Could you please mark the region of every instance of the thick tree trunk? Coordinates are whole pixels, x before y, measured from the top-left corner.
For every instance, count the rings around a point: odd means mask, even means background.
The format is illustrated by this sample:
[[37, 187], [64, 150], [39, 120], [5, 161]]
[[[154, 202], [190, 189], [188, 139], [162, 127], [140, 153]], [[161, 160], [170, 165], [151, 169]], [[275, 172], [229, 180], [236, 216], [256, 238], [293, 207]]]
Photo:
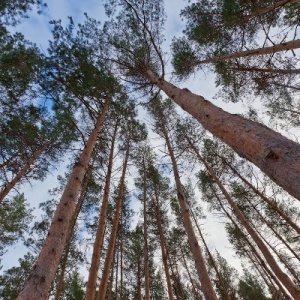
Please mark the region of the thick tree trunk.
[[169, 154], [171, 158], [173, 170], [176, 186], [180, 211], [183, 222], [188, 238], [189, 243], [195, 264], [196, 269], [199, 277], [206, 300], [218, 300], [213, 287], [206, 267], [204, 258], [202, 254], [202, 251], [196, 237], [190, 217], [189, 208], [186, 200], [184, 194], [183, 186], [182, 186], [176, 161], [168, 134], [166, 130], [165, 125], [163, 120], [161, 120], [161, 128], [164, 135]]
[[243, 18], [244, 21], [247, 21], [255, 17], [260, 16], [269, 12], [275, 9], [283, 6], [289, 4], [293, 3], [297, 3], [300, 1], [298, 0], [280, 0], [282, 1], [277, 1], [277, 2], [264, 8], [257, 11], [251, 14], [244, 17]]
[[20, 171], [15, 176], [10, 182], [6, 183], [3, 189], [1, 190], [0, 195], [0, 202], [4, 201], [3, 200], [8, 194], [15, 186], [25, 174], [29, 171], [31, 167], [37, 160], [41, 155], [50, 145], [50, 143], [46, 143], [37, 151], [36, 151], [32, 156], [26, 163]]
[[107, 252], [103, 271], [100, 285], [99, 289], [98, 300], [104, 300], [105, 298], [108, 282], [110, 269], [116, 242], [116, 238], [119, 224], [119, 220], [123, 201], [125, 181], [125, 177], [129, 155], [130, 146], [128, 141], [122, 173], [120, 180], [120, 183], [116, 206], [110, 238]]
[[200, 61], [198, 61], [189, 65], [188, 63], [186, 67], [191, 67], [200, 65], [205, 64], [212, 63], [234, 59], [248, 57], [249, 57], [272, 54], [279, 52], [291, 50], [300, 48], [300, 39], [296, 39], [298, 40], [294, 40], [278, 44], [272, 46], [255, 49], [237, 52], [238, 53], [233, 53], [220, 56], [214, 57]]
[[162, 90], [172, 99], [186, 111], [196, 118], [202, 126], [228, 145], [232, 148], [242, 157], [244, 157], [253, 163], [265, 173], [273, 180], [293, 196], [300, 200], [300, 145], [284, 137], [280, 134], [259, 123], [244, 118], [238, 115], [233, 115], [222, 110], [200, 96], [195, 95], [186, 89], [179, 89], [172, 84], [158, 77], [151, 71], [147, 71], [148, 78]]
[[156, 216], [159, 233], [162, 256], [162, 257], [165, 273], [167, 283], [167, 287], [169, 298], [169, 300], [174, 300], [174, 298], [172, 288], [171, 279], [168, 266], [167, 259], [167, 246], [166, 241], [163, 230], [162, 221], [161, 217], [159, 201], [156, 186], [155, 184], [155, 206]]
[[233, 173], [237, 175], [241, 180], [243, 182], [251, 189], [264, 201], [268, 204], [270, 208], [278, 214], [283, 219], [299, 234], [300, 234], [300, 229], [286, 214], [282, 211], [267, 197], [260, 191], [256, 188], [246, 179], [229, 163], [228, 163], [224, 157], [220, 156], [219, 156], [226, 165], [227, 166], [233, 171]]
[[146, 204], [147, 199], [147, 195], [146, 174], [146, 169], [145, 160], [143, 157], [143, 220], [144, 218], [143, 227], [144, 249], [144, 263], [145, 283], [145, 298], [146, 300], [150, 300], [150, 276], [149, 265], [148, 244], [148, 235], [147, 228], [148, 224], [147, 217], [147, 202]]
[[64, 249], [70, 224], [76, 203], [76, 200], [85, 174], [87, 170], [91, 155], [97, 140], [98, 135], [106, 116], [110, 102], [106, 100], [102, 112], [98, 118], [95, 126], [78, 161], [75, 165], [69, 179], [55, 213], [46, 240], [37, 260], [18, 297], [18, 300], [26, 300], [37, 299], [41, 300], [46, 299], [54, 279], [57, 268]]
[[281, 269], [278, 265], [276, 261], [266, 246], [255, 231], [251, 226], [248, 221], [235, 203], [232, 199], [212, 168], [208, 164], [205, 159], [201, 156], [198, 150], [186, 135], [186, 138], [192, 148], [200, 161], [204, 164], [209, 173], [213, 178], [222, 192], [227, 201], [231, 207], [234, 213], [256, 244], [262, 253], [270, 267], [282, 283], [294, 298], [296, 299], [300, 298], [300, 291], [296, 287], [289, 277]]
[[79, 198], [77, 202], [76, 206], [69, 230], [63, 257], [61, 264], [61, 272], [60, 274], [58, 283], [56, 287], [55, 300], [60, 300], [60, 298], [63, 288], [64, 277], [69, 253], [72, 239], [74, 233], [75, 225], [82, 207], [85, 197], [89, 181], [90, 181], [92, 174], [92, 167], [90, 167], [87, 173], [87, 175], [84, 181]]
[[93, 246], [93, 250], [91, 264], [89, 272], [88, 282], [87, 282], [85, 298], [87, 300], [94, 299], [96, 291], [97, 285], [98, 272], [99, 268], [103, 242], [106, 225], [107, 217], [107, 210], [109, 198], [111, 177], [112, 173], [113, 160], [114, 154], [114, 148], [117, 132], [118, 126], [118, 122], [117, 120], [114, 130], [111, 143], [109, 158], [105, 183], [104, 192], [98, 223], [95, 241]]

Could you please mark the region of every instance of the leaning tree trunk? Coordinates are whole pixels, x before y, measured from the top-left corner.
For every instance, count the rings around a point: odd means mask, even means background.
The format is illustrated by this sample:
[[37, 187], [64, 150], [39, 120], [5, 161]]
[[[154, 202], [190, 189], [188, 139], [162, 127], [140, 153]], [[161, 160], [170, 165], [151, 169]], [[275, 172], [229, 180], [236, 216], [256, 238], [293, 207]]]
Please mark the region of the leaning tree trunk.
[[222, 156], [218, 155], [221, 158], [225, 165], [229, 167], [233, 172], [235, 174], [240, 178], [242, 182], [243, 182], [251, 189], [264, 201], [268, 204], [270, 208], [274, 211], [281, 217], [299, 234], [300, 234], [300, 230], [299, 226], [292, 221], [285, 213], [278, 208], [276, 204], [275, 204], [266, 196], [260, 191], [256, 188], [245, 178]]
[[171, 144], [169, 137], [162, 119], [160, 125], [165, 139], [169, 154], [171, 158], [173, 170], [177, 192], [181, 216], [183, 221], [184, 227], [186, 231], [189, 243], [195, 264], [196, 269], [199, 277], [206, 300], [218, 300], [212, 284], [206, 267], [204, 258], [202, 254], [202, 251], [196, 237], [190, 217], [189, 208], [185, 197], [183, 187], [180, 178], [176, 160]]
[[99, 289], [99, 293], [97, 299], [99, 300], [103, 300], [105, 299], [111, 265], [112, 260], [115, 247], [120, 215], [123, 201], [125, 181], [125, 178], [130, 147], [129, 143], [128, 141], [123, 167], [122, 174], [120, 179], [120, 183], [118, 195], [116, 204], [116, 208], [111, 231], [108, 248], [104, 265], [104, 269], [103, 269], [101, 281]]
[[255, 56], [273, 54], [279, 52], [297, 49], [300, 48], [300, 39], [298, 39], [278, 44], [276, 44], [272, 46], [242, 51], [235, 53], [227, 54], [220, 56], [214, 57], [200, 61], [197, 61], [191, 64], [187, 64], [186, 66], [188, 67], [192, 67], [204, 64], [210, 63], [214, 63], [227, 60], [240, 58], [251, 57]]
[[99, 268], [103, 242], [106, 224], [107, 218], [107, 212], [108, 204], [109, 200], [110, 186], [112, 171], [114, 152], [114, 148], [117, 132], [119, 122], [117, 120], [113, 134], [112, 139], [110, 150], [109, 159], [105, 183], [104, 192], [98, 223], [95, 241], [93, 246], [93, 250], [91, 264], [89, 272], [88, 282], [87, 282], [85, 298], [87, 300], [94, 299], [96, 293], [98, 273]]
[[289, 4], [293, 3], [297, 3], [300, 1], [298, 0], [280, 0], [282, 1], [278, 1], [275, 3], [252, 13], [252, 14], [243, 17], [244, 22], [245, 21], [247, 21], [253, 18], [260, 16], [269, 12], [275, 9], [283, 6]]
[[50, 143], [45, 143], [39, 150], [35, 152], [32, 156], [10, 182], [8, 182], [0, 192], [0, 202], [2, 202], [2, 201], [15, 186], [21, 179], [30, 169], [31, 167], [37, 160], [41, 155], [50, 145]]
[[242, 157], [244, 157], [253, 163], [271, 178], [275, 182], [300, 201], [300, 145], [286, 138], [262, 124], [244, 118], [238, 115], [234, 115], [224, 111], [203, 98], [192, 93], [186, 89], [179, 89], [172, 84], [156, 76], [152, 71], [148, 70], [146, 73], [151, 82], [155, 84], [180, 106], [194, 117], [201, 123], [203, 127], [209, 131], [232, 148]]
[[74, 233], [75, 225], [82, 207], [85, 197], [87, 190], [88, 185], [90, 180], [92, 176], [92, 166], [90, 166], [83, 184], [79, 198], [77, 202], [73, 217], [72, 218], [71, 224], [69, 228], [69, 231], [64, 252], [64, 253], [61, 264], [61, 272], [59, 276], [59, 280], [56, 287], [55, 299], [53, 300], [60, 300], [63, 287], [64, 279], [68, 257], [70, 249], [72, 238]]
[[98, 118], [94, 128], [91, 133], [79, 160], [75, 165], [69, 179], [55, 213], [46, 239], [38, 258], [31, 271], [29, 276], [25, 282], [22, 290], [18, 297], [18, 300], [26, 300], [37, 299], [41, 300], [46, 299], [53, 281], [62, 255], [64, 250], [70, 224], [76, 203], [76, 200], [85, 174], [87, 170], [91, 155], [97, 140], [98, 135], [100, 131], [108, 110], [109, 102], [107, 99], [102, 111]]
[[218, 177], [212, 168], [200, 154], [198, 150], [187, 135], [186, 138], [189, 144], [194, 151], [198, 158], [205, 166], [209, 173], [213, 178], [216, 183], [222, 192], [227, 201], [231, 207], [234, 213], [243, 225], [248, 233], [255, 242], [258, 247], [262, 253], [270, 267], [282, 283], [290, 293], [295, 299], [300, 299], [300, 291], [296, 287], [290, 278], [281, 269], [267, 247], [266, 246], [255, 231], [251, 226], [248, 221], [230, 196]]

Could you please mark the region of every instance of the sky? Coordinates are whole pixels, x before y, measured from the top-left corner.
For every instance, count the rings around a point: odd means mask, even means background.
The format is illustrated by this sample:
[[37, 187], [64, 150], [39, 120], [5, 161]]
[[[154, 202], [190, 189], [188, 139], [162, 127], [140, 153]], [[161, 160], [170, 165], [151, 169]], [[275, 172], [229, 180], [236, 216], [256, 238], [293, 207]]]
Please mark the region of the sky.
[[[27, 39], [35, 43], [42, 51], [47, 52], [48, 42], [51, 38], [51, 26], [48, 21], [61, 19], [63, 26], [69, 22], [68, 16], [72, 16], [75, 24], [85, 21], [84, 13], [91, 17], [101, 20], [105, 20], [105, 16], [101, 1], [97, 0], [73, 1], [75, 0], [52, 0], [47, 3], [48, 6], [40, 16], [34, 12], [30, 13], [30, 18], [24, 20], [16, 27], [12, 30], [18, 31], [23, 33]], [[224, 223], [220, 223], [217, 215], [212, 218], [200, 221], [204, 226], [208, 244], [211, 249], [217, 248], [226, 259], [234, 266], [240, 269], [240, 265], [235, 258], [230, 245], [227, 240], [224, 228]], [[232, 104], [225, 103], [213, 98], [217, 91], [215, 87], [213, 74], [198, 73], [189, 80], [181, 85], [182, 88], [186, 87], [194, 93], [199, 94], [226, 110], [232, 113], [240, 113], [242, 110], [241, 104]], [[166, 0], [165, 5], [167, 16], [167, 20], [165, 26], [165, 33], [166, 41], [164, 45], [164, 51], [168, 53], [167, 58], [171, 62], [170, 48], [169, 46], [174, 36], [180, 36], [185, 25], [179, 16], [180, 10], [186, 6], [189, 2], [180, 0]], [[24, 186], [22, 190], [29, 201], [32, 207], [38, 207], [39, 203], [48, 200], [50, 197], [48, 190], [58, 185], [57, 176], [64, 174], [68, 161], [65, 161], [55, 170], [48, 177], [44, 182], [34, 182], [30, 185]], [[13, 248], [4, 258], [2, 271], [17, 264], [17, 259], [23, 256], [25, 248], [21, 243], [17, 243]], [[167, 69], [167, 77], [171, 75], [170, 63]]]

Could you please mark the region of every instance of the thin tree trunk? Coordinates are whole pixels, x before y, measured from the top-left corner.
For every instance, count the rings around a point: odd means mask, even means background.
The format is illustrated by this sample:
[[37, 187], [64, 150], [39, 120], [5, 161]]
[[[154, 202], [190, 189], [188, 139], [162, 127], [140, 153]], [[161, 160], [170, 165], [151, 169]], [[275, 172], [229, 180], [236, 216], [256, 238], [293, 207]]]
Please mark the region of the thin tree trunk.
[[123, 201], [125, 181], [125, 177], [129, 155], [130, 145], [129, 146], [130, 141], [128, 141], [123, 168], [122, 174], [120, 179], [120, 183], [118, 195], [117, 199], [115, 212], [110, 238], [103, 271], [100, 285], [99, 289], [99, 293], [98, 300], [104, 300], [105, 298], [108, 283], [109, 275], [109, 271], [110, 269], [116, 242], [116, 238], [119, 224], [119, 219]]
[[79, 160], [75, 165], [69, 179], [55, 213], [46, 240], [37, 260], [18, 297], [18, 300], [26, 300], [37, 299], [41, 300], [46, 299], [55, 276], [57, 268], [65, 247], [68, 231], [76, 203], [76, 200], [85, 174], [87, 170], [91, 155], [96, 143], [99, 132], [106, 117], [110, 101], [106, 100], [101, 114], [99, 115], [95, 126], [91, 133]]
[[120, 245], [120, 300], [124, 299], [123, 298], [123, 214], [121, 217], [121, 222], [122, 228], [121, 232]]
[[293, 3], [297, 3], [300, 1], [298, 0], [282, 0], [275, 3], [257, 11], [251, 14], [244, 17], [243, 18], [244, 21], [247, 21], [255, 17], [260, 16], [269, 12], [275, 9], [283, 6], [289, 4]]
[[155, 195], [155, 206], [156, 216], [158, 227], [160, 239], [160, 241], [162, 256], [163, 263], [166, 277], [169, 300], [174, 300], [170, 275], [167, 260], [167, 248], [166, 241], [163, 230], [162, 221], [159, 205], [159, 202], [157, 193], [156, 184], [154, 189]]
[[50, 143], [45, 143], [39, 150], [35, 152], [32, 156], [26, 163], [23, 167], [15, 176], [10, 182], [6, 183], [3, 189], [1, 190], [0, 195], [0, 202], [4, 201], [3, 200], [8, 194], [15, 186], [25, 174], [29, 171], [31, 167], [37, 160], [41, 155], [50, 145]]
[[169, 154], [171, 158], [173, 170], [176, 186], [179, 204], [181, 215], [188, 239], [195, 264], [196, 269], [199, 277], [206, 300], [217, 300], [217, 298], [206, 267], [204, 258], [202, 254], [202, 251], [196, 237], [190, 217], [189, 208], [186, 199], [184, 195], [184, 191], [182, 186], [176, 161], [168, 134], [165, 127], [163, 120], [161, 120], [161, 128], [164, 135], [168, 150]]
[[66, 267], [67, 262], [70, 248], [72, 239], [74, 233], [75, 225], [82, 207], [83, 203], [87, 190], [88, 184], [91, 178], [92, 174], [92, 167], [90, 167], [88, 171], [81, 190], [81, 193], [77, 202], [73, 218], [72, 216], [71, 224], [69, 228], [68, 238], [67, 239], [63, 257], [61, 265], [61, 272], [58, 283], [56, 288], [55, 299], [56, 300], [60, 300], [61, 293], [63, 289], [63, 284]]
[[223, 290], [226, 294], [226, 296], [227, 300], [231, 300], [226, 288], [226, 286], [222, 277], [219, 271], [215, 261], [209, 249], [199, 226], [193, 211], [190, 207], [191, 214], [195, 224], [198, 230], [198, 232], [204, 245], [204, 246], [215, 271], [218, 279], [220, 283], [223, 288]]
[[195, 299], [197, 300], [201, 300], [201, 297], [199, 297], [199, 294], [196, 289], [194, 283], [193, 279], [190, 273], [189, 268], [186, 261], [184, 252], [183, 252], [181, 244], [180, 246], [179, 244], [183, 260], [184, 266], [188, 275], [190, 281], [192, 285], [193, 292], [195, 296]]
[[267, 197], [261, 192], [256, 188], [246, 179], [229, 163], [227, 161], [224, 157], [218, 155], [222, 160], [242, 181], [243, 182], [257, 194], [263, 200], [268, 204], [270, 208], [281, 216], [299, 235], [300, 233], [300, 228], [283, 212]]
[[[114, 277], [114, 268], [116, 257], [117, 250], [115, 246], [113, 257], [113, 258], [110, 275], [109, 287], [109, 291], [107, 299], [110, 300], [111, 300], [113, 287]], [[97, 300], [101, 299], [100, 298], [100, 295], [98, 291], [98, 293]]]
[[244, 157], [253, 163], [295, 198], [300, 199], [300, 145], [284, 137], [280, 134], [268, 128], [264, 125], [244, 118], [238, 115], [233, 115], [222, 110], [200, 96], [195, 95], [186, 89], [179, 89], [172, 84], [156, 76], [152, 71], [148, 70], [146, 73], [151, 82], [157, 86], [186, 111], [196, 118], [201, 123], [203, 127], [209, 131], [232, 148], [242, 157]]
[[270, 73], [277, 74], [300, 74], [300, 69], [268, 69], [252, 67], [237, 67], [235, 68], [227, 68], [230, 70], [235, 71], [252, 72]]
[[298, 40], [294, 40], [278, 44], [272, 46], [254, 49], [242, 51], [235, 53], [227, 54], [220, 56], [214, 57], [200, 61], [197, 61], [191, 64], [187, 64], [186, 66], [188, 67], [192, 67], [197, 66], [203, 64], [212, 63], [234, 59], [248, 57], [249, 57], [272, 54], [279, 52], [291, 50], [300, 48], [300, 39], [296, 39]]
[[141, 272], [140, 259], [138, 259], [138, 263], [137, 278], [137, 299], [135, 300], [142, 300], [141, 287]]
[[[243, 238], [251, 249], [251, 254], [254, 254], [256, 258], [261, 266], [268, 274], [276, 284], [281, 291], [286, 297], [286, 299], [290, 299], [289, 295], [286, 292], [277, 278], [267, 266], [265, 262], [261, 257], [261, 256], [257, 251], [248, 238], [239, 227], [225, 208], [222, 203], [215, 191], [214, 192], [214, 193], [222, 209], [226, 215], [235, 227], [236, 228], [238, 229], [241, 234]], [[246, 251], [245, 247], [244, 250], [245, 251]]]
[[290, 273], [293, 276], [294, 280], [298, 282], [298, 284], [300, 284], [300, 280], [294, 269], [291, 268], [289, 264], [285, 261], [275, 247], [270, 244], [262, 235], [261, 233], [258, 233], [263, 241], [267, 244], [270, 249], [275, 253], [279, 260], [286, 268]]
[[4, 168], [6, 166], [18, 156], [21, 152], [19, 149], [17, 152], [16, 152], [7, 159], [4, 161], [4, 156], [3, 159], [3, 163], [0, 164], [0, 169]]
[[93, 246], [93, 250], [88, 280], [86, 288], [85, 300], [95, 299], [95, 293], [96, 293], [98, 273], [102, 251], [105, 230], [107, 219], [107, 210], [109, 198], [111, 177], [112, 173], [113, 160], [114, 154], [114, 149], [117, 132], [119, 122], [117, 120], [114, 130], [111, 143], [109, 158], [106, 177], [105, 182], [104, 193], [98, 223], [95, 241]]
[[266, 246], [255, 231], [251, 226], [248, 221], [235, 203], [232, 199], [212, 168], [208, 164], [200, 154], [198, 150], [191, 141], [187, 135], [186, 138], [192, 148], [200, 161], [204, 164], [209, 173], [213, 178], [222, 192], [227, 201], [231, 207], [236, 216], [240, 221], [256, 244], [262, 253], [271, 268], [278, 278], [290, 293], [295, 299], [300, 298], [300, 292], [285, 272], [283, 272], [270, 252]]
[[[250, 204], [257, 214], [261, 220], [261, 221], [267, 225], [277, 238], [277, 239], [281, 241], [284, 246], [293, 254], [296, 259], [300, 262], [300, 258], [299, 256], [291, 247], [283, 238], [273, 227], [271, 223], [270, 225], [270, 222], [265, 219], [265, 218], [247, 197], [246, 196], [246, 201]], [[252, 226], [255, 228], [255, 227], [253, 224]], [[256, 231], [258, 231], [257, 228]]]
[[[115, 247], [117, 252], [117, 256], [115, 272], [116, 273], [115, 278], [115, 299], [117, 300], [118, 292], [118, 283], [119, 267], [119, 258], [120, 252], [118, 248], [118, 240], [116, 241], [116, 245]], [[117, 239], [118, 239], [119, 234], [120, 224], [119, 224], [118, 228]]]
[[144, 262], [145, 282], [145, 298], [146, 300], [150, 300], [150, 278], [149, 265], [148, 244], [148, 238], [147, 227], [148, 223], [147, 218], [147, 202], [146, 204], [147, 199], [147, 195], [146, 174], [146, 169], [145, 160], [143, 157], [143, 216], [144, 220], [143, 225], [144, 248]]

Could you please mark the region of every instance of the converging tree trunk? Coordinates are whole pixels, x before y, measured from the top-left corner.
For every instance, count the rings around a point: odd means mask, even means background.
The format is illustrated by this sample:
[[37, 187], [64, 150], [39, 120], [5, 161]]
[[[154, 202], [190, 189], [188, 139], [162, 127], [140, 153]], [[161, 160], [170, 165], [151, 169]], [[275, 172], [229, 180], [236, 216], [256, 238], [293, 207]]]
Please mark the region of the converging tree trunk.
[[243, 225], [248, 233], [255, 242], [258, 247], [262, 253], [269, 265], [278, 278], [294, 298], [296, 299], [300, 298], [300, 291], [296, 287], [289, 277], [283, 272], [272, 255], [269, 250], [249, 223], [248, 221], [230, 196], [218, 177], [212, 168], [200, 154], [198, 150], [191, 140], [186, 135], [186, 138], [189, 144], [194, 151], [198, 158], [205, 166], [207, 170], [214, 180], [222, 192], [227, 201], [231, 207], [234, 213]]
[[93, 246], [93, 250], [90, 269], [89, 272], [88, 282], [87, 282], [85, 298], [87, 300], [94, 299], [96, 293], [98, 273], [102, 248], [104, 237], [105, 230], [107, 219], [107, 212], [110, 190], [110, 186], [112, 171], [113, 162], [114, 154], [114, 150], [115, 142], [117, 134], [118, 124], [120, 122], [116, 121], [111, 143], [110, 150], [109, 158], [105, 183], [104, 192], [97, 229], [95, 241]]
[[161, 129], [165, 139], [170, 158], [171, 158], [173, 170], [176, 186], [180, 211], [183, 222], [188, 238], [189, 243], [195, 264], [196, 269], [199, 277], [206, 300], [218, 300], [216, 295], [213, 287], [206, 267], [204, 258], [201, 249], [194, 231], [190, 217], [189, 208], [185, 197], [183, 187], [180, 178], [176, 160], [167, 131], [165, 127], [165, 122], [161, 118], [160, 123]]
[[26, 300], [37, 299], [42, 300], [46, 299], [49, 292], [57, 270], [59, 262], [64, 250], [70, 224], [76, 203], [76, 200], [85, 174], [88, 168], [89, 161], [103, 123], [106, 117], [109, 105], [109, 100], [107, 99], [104, 104], [102, 112], [98, 117], [97, 121], [81, 154], [79, 160], [75, 165], [69, 179], [55, 213], [46, 240], [37, 260], [33, 267], [29, 276], [25, 282], [22, 290], [18, 297], [18, 300]]
[[125, 181], [125, 177], [126, 173], [130, 147], [130, 141], [128, 141], [127, 146], [123, 167], [122, 174], [120, 180], [118, 195], [116, 205], [115, 213], [113, 221], [109, 243], [103, 270], [102, 275], [101, 281], [99, 289], [99, 293], [97, 299], [100, 300], [104, 300], [106, 294], [111, 266], [114, 251], [116, 242], [116, 238], [118, 230], [119, 222], [120, 215], [123, 201]]
[[300, 201], [300, 145], [286, 138], [262, 124], [244, 118], [238, 115], [234, 115], [224, 111], [203, 98], [192, 93], [186, 89], [180, 89], [163, 79], [156, 76], [152, 71], [148, 70], [147, 75], [153, 84], [155, 84], [180, 106], [198, 120], [202, 126], [228, 145], [242, 157], [246, 158], [253, 163], [265, 173], [275, 182]]

